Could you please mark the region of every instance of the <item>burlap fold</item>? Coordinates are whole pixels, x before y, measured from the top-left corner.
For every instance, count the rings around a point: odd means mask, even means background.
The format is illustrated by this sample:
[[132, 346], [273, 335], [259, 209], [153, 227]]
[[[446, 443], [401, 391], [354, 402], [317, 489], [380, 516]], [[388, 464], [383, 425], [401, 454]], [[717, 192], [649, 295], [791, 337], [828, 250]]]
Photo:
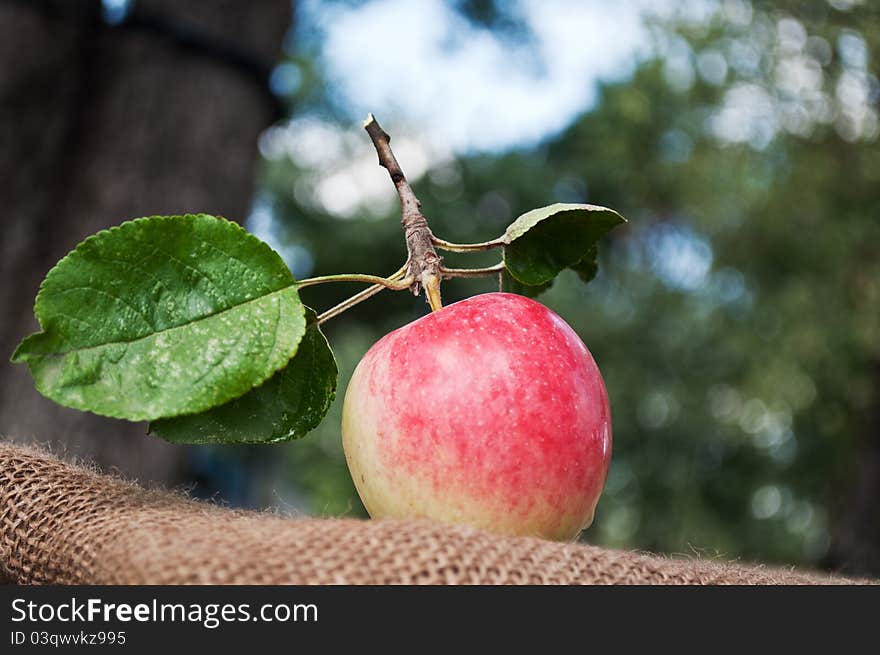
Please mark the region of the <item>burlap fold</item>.
[[0, 443], [0, 563], [7, 580], [19, 583], [100, 584], [398, 584], [574, 584], [792, 584], [845, 583], [851, 581], [820, 574], [688, 558], [668, 558], [574, 544], [559, 544], [532, 538], [502, 537], [478, 530], [423, 522], [367, 521], [348, 519], [291, 519], [268, 513], [235, 511], [163, 491], [155, 491], [63, 461], [40, 450]]

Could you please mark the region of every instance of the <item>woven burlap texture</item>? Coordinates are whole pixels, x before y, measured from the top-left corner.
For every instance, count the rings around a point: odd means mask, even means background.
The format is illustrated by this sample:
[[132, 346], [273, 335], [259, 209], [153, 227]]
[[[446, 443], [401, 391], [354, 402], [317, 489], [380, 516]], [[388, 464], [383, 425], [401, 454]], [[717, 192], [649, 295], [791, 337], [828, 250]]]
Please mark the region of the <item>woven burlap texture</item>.
[[155, 491], [63, 461], [38, 449], [0, 443], [0, 562], [7, 580], [18, 583], [93, 584], [581, 584], [629, 583], [634, 584], [796, 584], [849, 582], [822, 575], [688, 558], [659, 557], [574, 544], [559, 544], [532, 538], [502, 537], [478, 530], [424, 522], [368, 521], [349, 519], [292, 519], [265, 512], [236, 511], [164, 491]]

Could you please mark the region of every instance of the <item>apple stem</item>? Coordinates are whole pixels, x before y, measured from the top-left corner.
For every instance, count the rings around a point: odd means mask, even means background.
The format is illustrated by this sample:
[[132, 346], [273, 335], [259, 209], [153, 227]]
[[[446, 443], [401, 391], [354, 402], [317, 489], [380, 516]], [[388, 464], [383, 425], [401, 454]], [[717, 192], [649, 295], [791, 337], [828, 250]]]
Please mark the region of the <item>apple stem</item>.
[[433, 312], [442, 308], [440, 285], [442, 278], [442, 259], [434, 248], [434, 237], [421, 210], [421, 204], [409, 184], [390, 146], [390, 137], [380, 126], [371, 113], [365, 121], [364, 126], [377, 152], [379, 164], [386, 169], [397, 191], [401, 206], [402, 217], [401, 221], [408, 250], [408, 266], [406, 279], [409, 279], [409, 287], [417, 296], [421, 287], [425, 288], [427, 299]]
[[433, 275], [423, 281], [423, 285], [425, 289], [427, 299], [432, 311], [437, 311], [442, 308], [442, 301], [440, 291], [441, 278]]

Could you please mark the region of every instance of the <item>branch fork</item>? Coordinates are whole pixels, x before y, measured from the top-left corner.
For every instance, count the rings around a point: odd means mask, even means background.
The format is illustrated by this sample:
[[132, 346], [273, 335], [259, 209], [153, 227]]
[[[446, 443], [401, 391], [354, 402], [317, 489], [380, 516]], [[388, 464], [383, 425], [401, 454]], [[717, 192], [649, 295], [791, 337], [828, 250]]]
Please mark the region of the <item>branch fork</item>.
[[434, 247], [434, 236], [429, 228], [427, 218], [421, 213], [421, 204], [409, 184], [390, 146], [390, 137], [380, 126], [371, 113], [364, 122], [364, 127], [371, 139], [378, 155], [379, 164], [387, 170], [400, 198], [402, 216], [401, 220], [408, 251], [408, 275], [412, 280], [410, 290], [417, 295], [423, 287], [433, 312], [443, 307], [440, 292], [440, 284], [443, 278], [442, 258], [438, 255]]
[[379, 164], [387, 170], [397, 192], [401, 205], [401, 221], [408, 254], [406, 262], [399, 270], [387, 277], [362, 274], [330, 275], [305, 279], [297, 282], [299, 288], [330, 282], [360, 282], [372, 285], [319, 315], [317, 324], [321, 324], [385, 289], [398, 290], [408, 289], [417, 296], [423, 288], [432, 312], [442, 308], [440, 287], [442, 280], [454, 278], [475, 278], [501, 274], [504, 269], [503, 261], [487, 268], [464, 269], [445, 268], [441, 257], [435, 248], [455, 252], [473, 252], [484, 251], [504, 246], [503, 239], [471, 244], [456, 244], [437, 238], [430, 229], [427, 219], [421, 211], [421, 204], [409, 184], [390, 146], [390, 137], [371, 114], [363, 124], [378, 154]]

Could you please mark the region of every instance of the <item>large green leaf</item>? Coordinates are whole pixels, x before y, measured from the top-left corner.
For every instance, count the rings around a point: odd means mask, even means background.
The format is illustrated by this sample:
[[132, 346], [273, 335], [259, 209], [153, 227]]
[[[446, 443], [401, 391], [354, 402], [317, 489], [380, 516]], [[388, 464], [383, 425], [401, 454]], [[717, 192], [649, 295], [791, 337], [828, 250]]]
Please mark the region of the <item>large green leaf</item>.
[[307, 307], [308, 327], [296, 354], [287, 366], [257, 388], [225, 404], [202, 413], [158, 420], [150, 424], [150, 431], [172, 443], [267, 443], [299, 438], [317, 426], [326, 414], [334, 398], [337, 382], [337, 368], [334, 356], [318, 325], [313, 311]]
[[305, 331], [304, 309], [289, 270], [277, 252], [230, 221], [206, 215], [139, 218], [87, 238], [53, 268], [41, 285], [34, 311], [43, 331], [26, 338], [13, 355], [13, 362], [27, 362], [40, 392], [62, 405], [129, 420], [148, 420], [202, 411], [242, 395], [283, 368], [294, 354]]
[[[539, 286], [549, 282], [561, 271], [568, 267], [575, 267], [589, 257], [597, 241], [617, 225], [627, 221], [617, 213], [605, 207], [583, 204], [558, 203], [530, 211], [516, 219], [507, 229], [504, 235], [504, 261], [508, 272], [521, 283], [531, 286]], [[594, 254], [591, 261], [595, 261]]]

